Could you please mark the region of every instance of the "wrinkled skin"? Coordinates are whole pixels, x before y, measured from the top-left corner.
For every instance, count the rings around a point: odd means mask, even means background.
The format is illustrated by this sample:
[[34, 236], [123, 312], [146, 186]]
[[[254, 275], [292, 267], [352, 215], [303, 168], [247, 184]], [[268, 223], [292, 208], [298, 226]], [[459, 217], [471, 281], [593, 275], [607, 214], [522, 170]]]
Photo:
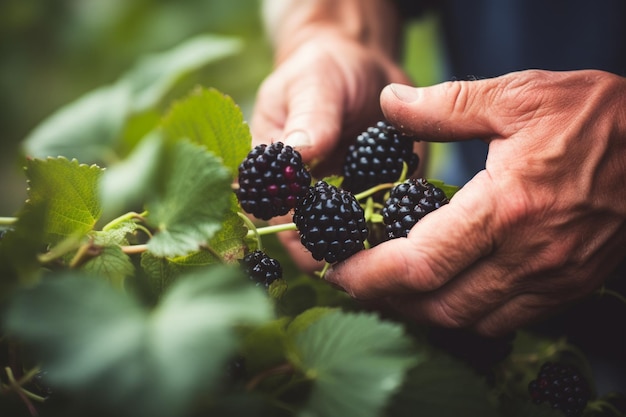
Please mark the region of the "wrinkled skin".
[[449, 204], [428, 215], [413, 228], [407, 238], [396, 239], [359, 253], [330, 270], [325, 277], [357, 299], [383, 301], [415, 321], [450, 327], [469, 327], [484, 335], [498, 336], [553, 313], [598, 288], [626, 253], [626, 79], [599, 71], [553, 72], [534, 70], [515, 73], [488, 80], [451, 82], [420, 89], [396, 85], [388, 86], [381, 95], [381, 106], [387, 118], [405, 131], [436, 141], [464, 140], [477, 137], [490, 144], [486, 166], [454, 196]]
[[[485, 335], [498, 336], [553, 313], [597, 289], [626, 253], [626, 78], [598, 71], [552, 72], [535, 70], [512, 73], [498, 78], [474, 81], [456, 81], [419, 89], [400, 85], [409, 81], [387, 56], [370, 51], [356, 42], [330, 35], [325, 43], [322, 36], [304, 43], [283, 59], [261, 87], [252, 120], [254, 144], [280, 140], [296, 146], [317, 177], [338, 172], [349, 139], [383, 116], [406, 132], [433, 141], [484, 140], [490, 145], [486, 167], [459, 191], [448, 204], [420, 221], [406, 238], [393, 240], [359, 253], [330, 269], [325, 278], [358, 299], [387, 304], [418, 322], [450, 327], [467, 327]], [[322, 268], [301, 245], [297, 232], [279, 233], [281, 240], [300, 267], [308, 272]], [[292, 221], [289, 216], [274, 222]], [[301, 133], [309, 139], [303, 145]]]

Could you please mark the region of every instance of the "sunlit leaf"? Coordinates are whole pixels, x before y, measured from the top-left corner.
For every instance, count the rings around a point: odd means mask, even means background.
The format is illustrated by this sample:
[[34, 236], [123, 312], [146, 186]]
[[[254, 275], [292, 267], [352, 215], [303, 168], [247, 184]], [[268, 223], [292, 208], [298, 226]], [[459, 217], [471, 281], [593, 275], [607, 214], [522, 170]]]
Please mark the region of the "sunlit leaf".
[[223, 164], [235, 175], [239, 165], [247, 155], [251, 147], [251, 136], [248, 125], [244, 122], [243, 115], [240, 109], [231, 98], [214, 89], [198, 89], [181, 101], [175, 104], [163, 122], [163, 127], [166, 134], [170, 139], [187, 138], [199, 144], [203, 145], [221, 159]]
[[106, 280], [115, 288], [119, 290], [123, 290], [125, 280], [134, 275], [134, 266], [128, 255], [126, 255], [118, 245], [109, 245], [100, 248], [100, 253], [85, 263], [82, 267], [85, 271], [95, 276], [99, 276]]
[[63, 157], [42, 160], [38, 159], [28, 160], [26, 173], [29, 186], [28, 192], [30, 203], [35, 204], [45, 202], [47, 210], [44, 230], [49, 243], [57, 243], [70, 236], [77, 235], [83, 235], [92, 230], [100, 216], [101, 209], [97, 186], [102, 171], [99, 167], [80, 164], [75, 160], [70, 161]]
[[219, 231], [226, 211], [230, 204], [232, 178], [219, 161], [202, 147], [185, 141], [178, 141], [168, 150], [167, 159], [161, 169], [161, 186], [157, 193], [146, 205], [149, 212], [149, 223], [159, 230], [148, 243], [149, 251], [158, 256], [170, 257], [181, 256], [196, 251]]
[[236, 328], [241, 325], [256, 325], [271, 319], [271, 307], [265, 294], [249, 282], [237, 268], [223, 267], [194, 272], [179, 281], [152, 312], [145, 311], [136, 301], [122, 293], [114, 291], [107, 283], [89, 276], [66, 273], [48, 277], [38, 287], [20, 292], [14, 299], [8, 312], [7, 327], [46, 368], [50, 384], [87, 401], [74, 403], [72, 407], [83, 407], [83, 415], [89, 415], [89, 411], [105, 410], [111, 415], [165, 417], [182, 415], [201, 394], [207, 395], [219, 389], [220, 375], [236, 344]]
[[300, 333], [296, 340], [297, 351], [292, 358], [313, 381], [313, 388], [306, 406], [299, 415], [304, 416], [329, 417], [333, 416], [352, 417], [373, 417], [378, 415], [396, 389], [400, 386], [406, 371], [419, 360], [410, 339], [399, 325], [382, 321], [373, 314], [361, 314], [334, 312], [324, 315]]

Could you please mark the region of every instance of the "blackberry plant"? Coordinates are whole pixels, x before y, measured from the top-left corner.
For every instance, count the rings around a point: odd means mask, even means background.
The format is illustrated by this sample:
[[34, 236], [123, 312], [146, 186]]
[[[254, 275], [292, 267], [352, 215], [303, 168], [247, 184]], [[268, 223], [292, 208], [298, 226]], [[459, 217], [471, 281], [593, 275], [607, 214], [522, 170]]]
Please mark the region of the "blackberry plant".
[[[455, 191], [433, 180], [404, 180], [416, 166], [408, 151], [397, 151], [397, 167], [383, 169], [366, 162], [361, 171], [377, 174], [370, 186], [346, 170], [344, 189], [341, 177], [313, 179], [296, 151], [278, 142], [251, 149], [251, 135], [240, 110], [228, 97], [212, 89], [198, 89], [173, 105], [148, 135], [136, 137], [153, 118], [143, 118], [146, 103], [160, 88], [144, 90], [150, 83], [136, 74], [88, 98], [88, 111], [70, 113], [50, 124], [53, 133], [31, 137], [24, 161], [28, 198], [15, 217], [0, 217], [0, 230], [12, 230], [0, 243], [0, 416], [56, 415], [141, 416], [159, 417], [208, 415], [337, 416], [465, 415], [468, 409], [480, 416], [509, 415], [534, 416], [525, 381], [537, 360], [564, 349], [562, 339], [512, 342], [514, 360], [507, 360], [508, 346], [479, 340], [436, 335], [402, 317], [374, 311], [320, 280], [270, 256], [270, 235], [284, 231], [297, 232], [303, 249], [328, 265], [370, 248], [371, 226], [392, 225], [393, 236], [404, 234], [419, 216], [446, 203]], [[368, 133], [369, 139], [399, 145], [413, 142], [396, 135], [390, 127], [381, 125]], [[93, 143], [67, 147], [67, 138], [87, 136], [88, 126], [97, 126], [100, 133], [112, 132], [110, 141], [97, 135]], [[95, 108], [116, 110], [93, 125], [81, 125], [99, 116], [92, 106], [99, 100], [122, 100], [123, 104], [106, 102]], [[267, 225], [255, 222], [252, 217], [264, 220], [292, 211], [292, 223]], [[113, 156], [105, 169], [88, 156]], [[554, 396], [544, 400], [545, 388], [535, 393], [536, 399], [562, 405]], [[548, 375], [535, 380], [539, 388], [556, 380]], [[119, 109], [141, 109], [139, 120]], [[377, 198], [388, 194], [395, 205], [387, 207]], [[401, 215], [407, 206], [412, 208], [410, 221]], [[559, 373], [557, 379], [563, 387], [568, 381]], [[485, 384], [485, 375], [494, 375], [491, 385]], [[465, 350], [480, 350], [481, 358]], [[510, 414], [498, 411], [515, 406]], [[580, 406], [583, 397], [571, 397]], [[142, 83], [124, 90], [137, 79]], [[40, 363], [45, 375], [32, 365]], [[110, 119], [110, 129], [101, 128]]]

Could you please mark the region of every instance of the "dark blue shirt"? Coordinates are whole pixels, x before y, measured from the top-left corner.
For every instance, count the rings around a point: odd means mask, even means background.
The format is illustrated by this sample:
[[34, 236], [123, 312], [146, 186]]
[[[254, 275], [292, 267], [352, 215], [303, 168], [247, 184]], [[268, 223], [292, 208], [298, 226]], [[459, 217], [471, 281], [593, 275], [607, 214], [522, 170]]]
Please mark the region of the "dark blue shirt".
[[[601, 0], [593, 2], [586, 0], [445, 0], [426, 2], [406, 0], [398, 0], [399, 7], [403, 8], [403, 15], [422, 12], [425, 7], [434, 7], [439, 12], [445, 49], [446, 69], [445, 79], [488, 78], [519, 70], [532, 69], [560, 70], [599, 69], [626, 76], [626, 0]], [[475, 173], [484, 168], [487, 145], [477, 140], [454, 144], [451, 150], [455, 155], [454, 168], [444, 180], [461, 185], [471, 178]]]

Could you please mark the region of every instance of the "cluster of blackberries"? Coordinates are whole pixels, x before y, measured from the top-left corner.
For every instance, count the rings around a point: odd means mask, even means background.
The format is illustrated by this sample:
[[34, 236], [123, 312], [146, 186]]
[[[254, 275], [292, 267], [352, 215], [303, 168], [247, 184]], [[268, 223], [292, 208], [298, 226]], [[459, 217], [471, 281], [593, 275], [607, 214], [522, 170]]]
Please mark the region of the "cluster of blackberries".
[[282, 278], [282, 267], [278, 260], [271, 257], [261, 250], [256, 250], [245, 255], [243, 259], [240, 260], [240, 264], [251, 281], [252, 280], [258, 286], [269, 288], [272, 283], [277, 280]]
[[[369, 233], [364, 211], [355, 195], [380, 184], [397, 182], [404, 172], [408, 177], [415, 172], [419, 163], [419, 156], [413, 152], [414, 137], [405, 136], [389, 123], [382, 121], [360, 134], [349, 149], [344, 163], [342, 184], [339, 188], [322, 180], [311, 185], [311, 176], [298, 151], [280, 142], [256, 146], [239, 166], [238, 187], [236, 193], [242, 209], [260, 219], [265, 220], [293, 211], [293, 221], [299, 231], [301, 243], [310, 251], [314, 259], [331, 263], [344, 260], [363, 249]], [[421, 179], [405, 181], [393, 188], [383, 210], [383, 219], [386, 229], [385, 239], [405, 237], [412, 226], [424, 216], [448, 202], [442, 190]]]
[[547, 362], [542, 365], [536, 378], [529, 383], [528, 389], [531, 397], [535, 403], [539, 404], [543, 402], [548, 402], [552, 408], [561, 410], [567, 417], [575, 417], [580, 416], [586, 406], [591, 394], [589, 386], [579, 370], [568, 364], [557, 362]]

